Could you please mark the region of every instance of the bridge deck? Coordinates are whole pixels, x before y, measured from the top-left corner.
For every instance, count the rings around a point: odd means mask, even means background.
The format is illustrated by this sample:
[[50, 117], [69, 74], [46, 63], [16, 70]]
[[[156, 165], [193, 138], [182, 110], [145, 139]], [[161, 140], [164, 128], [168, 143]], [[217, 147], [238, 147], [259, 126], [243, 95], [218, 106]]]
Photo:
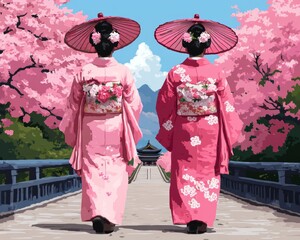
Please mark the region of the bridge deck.
[[[222, 194], [219, 201], [217, 217], [214, 228], [209, 229], [208, 233], [198, 236], [185, 234], [185, 227], [172, 225], [168, 204], [168, 191], [169, 185], [163, 182], [153, 167], [143, 167], [136, 181], [130, 185], [127, 200], [125, 216], [123, 221], [123, 225], [117, 227], [117, 231], [109, 235], [99, 235], [94, 233], [89, 222], [81, 222], [80, 217], [80, 208], [81, 194], [79, 193], [63, 198], [59, 200], [50, 202], [42, 206], [20, 212], [8, 217], [0, 219], [0, 239], [34, 239], [38, 240], [45, 239], [82, 240], [105, 239], [151, 240], [156, 239], [180, 239], [227, 240], [278, 239], [283, 240], [287, 239], [292, 240], [300, 239], [300, 217], [277, 212], [269, 207], [259, 206], [255, 206], [227, 195]], [[151, 174], [147, 174], [148, 168], [151, 168]]]

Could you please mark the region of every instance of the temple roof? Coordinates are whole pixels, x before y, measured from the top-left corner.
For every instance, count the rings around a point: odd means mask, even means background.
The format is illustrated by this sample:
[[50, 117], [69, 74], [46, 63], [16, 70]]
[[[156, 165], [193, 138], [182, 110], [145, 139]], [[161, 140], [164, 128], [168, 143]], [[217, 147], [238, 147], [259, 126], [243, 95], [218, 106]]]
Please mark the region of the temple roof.
[[137, 149], [138, 152], [143, 153], [157, 153], [161, 151], [161, 149], [159, 149], [154, 146], [150, 143], [150, 140], [148, 140], [148, 142], [144, 147]]

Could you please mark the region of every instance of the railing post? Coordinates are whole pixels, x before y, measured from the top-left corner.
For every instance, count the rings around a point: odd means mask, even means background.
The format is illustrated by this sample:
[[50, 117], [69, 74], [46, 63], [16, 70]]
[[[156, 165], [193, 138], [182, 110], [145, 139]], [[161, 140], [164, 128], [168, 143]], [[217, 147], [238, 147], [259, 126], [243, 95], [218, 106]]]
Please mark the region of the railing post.
[[[36, 167], [35, 170], [35, 179], [38, 180], [40, 179], [40, 167]], [[37, 187], [37, 198], [39, 199], [41, 197], [41, 193], [40, 184], [38, 184]]]
[[[279, 170], [278, 171], [278, 179], [280, 184], [283, 185], [286, 183], [285, 172], [285, 170], [281, 170], [283, 169]], [[282, 186], [279, 190], [279, 206], [283, 208], [285, 206], [284, 195], [284, 190]]]
[[69, 167], [69, 173], [70, 175], [74, 175], [75, 174], [75, 170], [70, 166]]
[[[69, 175], [75, 175], [76, 174], [74, 169], [73, 169], [71, 165], [69, 165]], [[72, 188], [75, 188], [76, 184], [76, 178], [73, 178], [72, 183], [73, 187], [72, 185]]]
[[279, 183], [281, 184], [285, 184], [286, 182], [285, 170], [278, 170], [278, 175]]
[[40, 171], [39, 167], [33, 167], [35, 168], [30, 168], [29, 173], [29, 179], [31, 180], [35, 180], [40, 179]]
[[291, 184], [292, 183], [291, 174], [290, 172], [286, 170], [285, 173], [285, 184]]
[[240, 173], [240, 169], [236, 168], [234, 170], [234, 177], [237, 178], [239, 177]]
[[12, 184], [16, 184], [17, 182], [17, 174], [18, 176], [17, 170], [11, 170], [11, 179], [10, 183]]
[[[236, 193], [240, 192], [239, 185], [238, 183], [233, 181], [232, 183], [231, 181], [231, 186], [230, 186], [232, 190]], [[241, 169], [236, 167], [235, 169], [234, 167], [234, 177], [237, 179], [240, 177]]]
[[[35, 168], [30, 168], [29, 171], [29, 179], [32, 180], [39, 180], [40, 178], [40, 168], [38, 167], [33, 167]], [[40, 198], [41, 194], [40, 185], [38, 185], [40, 184], [36, 185], [36, 189], [37, 199]]]
[[[17, 160], [1, 161], [0, 159], [0, 174], [5, 176], [5, 180], [3, 188], [0, 188], [0, 213], [14, 211], [21, 208], [41, 201], [50, 199], [55, 196], [58, 196], [70, 191], [72, 192], [80, 189], [81, 184], [80, 179], [73, 170], [71, 167], [69, 170], [69, 175], [64, 176], [60, 176], [56, 178], [49, 176], [42, 179], [41, 173], [43, 168], [59, 168], [62, 166], [70, 166], [67, 160], [31, 160], [21, 161]], [[25, 179], [18, 183], [20, 172], [22, 171], [29, 172], [29, 180], [27, 184]]]
[[10, 171], [10, 182], [11, 186], [10, 193], [10, 210], [14, 210], [14, 191], [13, 184], [14, 186], [17, 182], [17, 177], [18, 173], [17, 170], [13, 169], [11, 170]]

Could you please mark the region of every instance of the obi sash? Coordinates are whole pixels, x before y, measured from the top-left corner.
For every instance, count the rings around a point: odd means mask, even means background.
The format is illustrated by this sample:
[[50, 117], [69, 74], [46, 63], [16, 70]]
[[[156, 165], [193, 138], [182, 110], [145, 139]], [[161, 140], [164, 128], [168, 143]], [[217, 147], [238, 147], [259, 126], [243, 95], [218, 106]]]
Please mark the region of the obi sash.
[[213, 114], [217, 112], [217, 103], [215, 95], [213, 93], [216, 89], [215, 84], [206, 83], [204, 82], [200, 82], [196, 84], [192, 84], [187, 82], [179, 85], [176, 89], [177, 91], [177, 115], [186, 116], [197, 116], [208, 115]]
[[121, 82], [111, 82], [101, 83], [92, 80], [83, 84], [83, 90], [86, 94], [86, 100], [84, 106], [84, 113], [100, 114], [117, 113], [122, 113], [122, 96], [123, 88]]

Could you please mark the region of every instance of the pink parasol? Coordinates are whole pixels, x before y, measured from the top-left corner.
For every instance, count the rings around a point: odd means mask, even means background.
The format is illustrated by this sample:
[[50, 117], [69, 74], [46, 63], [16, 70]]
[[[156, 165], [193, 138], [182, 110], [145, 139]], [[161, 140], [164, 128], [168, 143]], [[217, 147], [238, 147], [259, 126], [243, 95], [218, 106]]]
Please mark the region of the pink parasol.
[[112, 24], [113, 28], [117, 30], [120, 35], [120, 40], [118, 46], [114, 48], [116, 50], [120, 49], [128, 45], [132, 42], [139, 36], [140, 32], [140, 25], [135, 21], [127, 18], [110, 16], [104, 17], [102, 13], [99, 13], [97, 18], [83, 23], [75, 26], [66, 33], [64, 41], [70, 47], [76, 50], [88, 53], [95, 53], [96, 51], [94, 47], [90, 44], [89, 39], [90, 35], [93, 31], [95, 25], [101, 21], [106, 21]]
[[224, 52], [229, 50], [233, 48], [238, 42], [238, 38], [236, 34], [232, 29], [227, 26], [220, 23], [208, 20], [204, 20], [200, 19], [198, 14], [194, 14], [194, 18], [188, 19], [184, 19], [167, 22], [157, 27], [155, 31], [155, 38], [160, 44], [169, 49], [178, 52], [187, 53], [186, 49], [182, 45], [182, 37], [185, 32], [194, 24], [199, 23], [203, 25], [211, 37], [211, 46], [205, 50], [205, 54], [215, 54]]

